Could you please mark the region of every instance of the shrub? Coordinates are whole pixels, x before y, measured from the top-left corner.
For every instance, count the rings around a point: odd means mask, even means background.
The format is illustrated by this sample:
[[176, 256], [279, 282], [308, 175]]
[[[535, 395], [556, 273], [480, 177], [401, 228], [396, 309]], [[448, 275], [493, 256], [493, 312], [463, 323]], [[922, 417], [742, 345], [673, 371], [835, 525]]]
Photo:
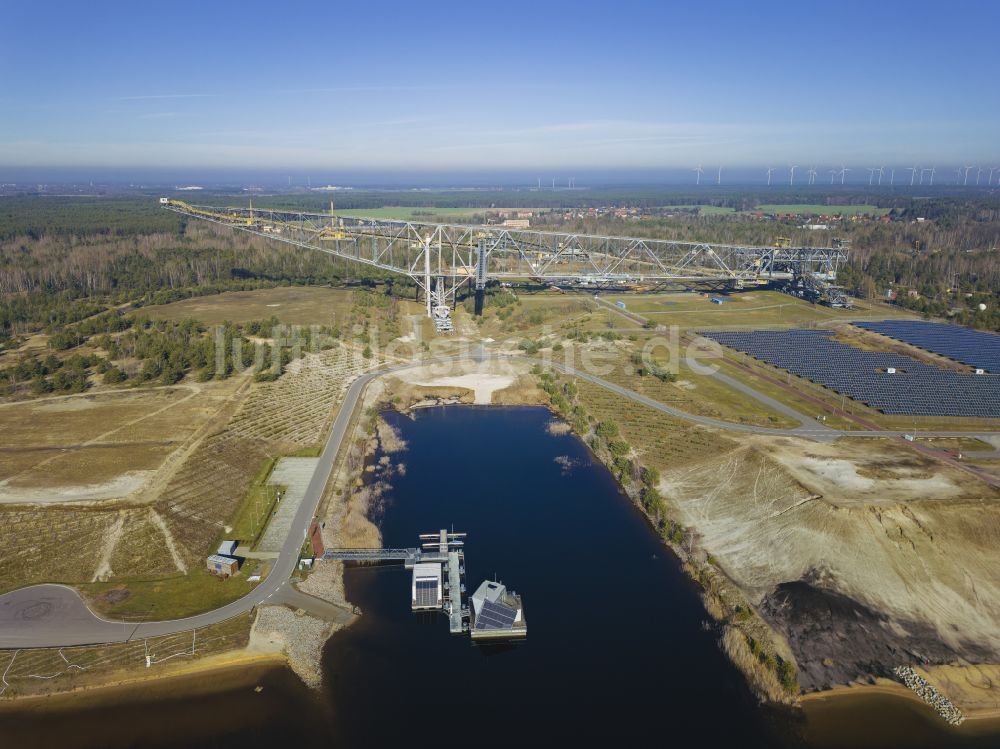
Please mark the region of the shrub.
[[617, 436], [619, 432], [617, 424], [612, 421], [604, 421], [599, 422], [595, 430], [595, 434], [599, 437], [608, 441], [612, 440]]
[[797, 692], [799, 687], [796, 676], [796, 671], [794, 665], [790, 662], [778, 657], [776, 667], [776, 673], [786, 691], [791, 692]]
[[31, 382], [31, 390], [32, 394], [39, 395], [49, 393], [53, 391], [53, 385], [45, 378], [38, 374]]

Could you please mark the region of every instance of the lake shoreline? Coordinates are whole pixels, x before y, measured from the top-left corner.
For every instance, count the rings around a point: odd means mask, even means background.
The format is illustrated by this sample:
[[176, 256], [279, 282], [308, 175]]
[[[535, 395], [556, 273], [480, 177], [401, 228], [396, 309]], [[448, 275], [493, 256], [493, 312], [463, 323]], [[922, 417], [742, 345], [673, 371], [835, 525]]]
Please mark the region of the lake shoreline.
[[[833, 701], [843, 701], [875, 695], [883, 695], [897, 698], [925, 706], [931, 709], [918, 695], [904, 685], [888, 679], [877, 679], [875, 684], [856, 684], [836, 685], [829, 689], [806, 693], [800, 697], [801, 707], [805, 711], [818, 703]], [[997, 721], [1000, 731], [1000, 707], [988, 708], [970, 708], [959, 705], [966, 722], [984, 722]]]
[[38, 709], [78, 709], [82, 703], [127, 702], [126, 697], [138, 688], [156, 687], [185, 684], [188, 693], [207, 694], [222, 692], [244, 683], [249, 684], [252, 676], [277, 669], [289, 668], [287, 657], [278, 653], [254, 653], [241, 649], [212, 655], [186, 664], [171, 665], [167, 671], [161, 670], [90, 684], [83, 684], [42, 694], [30, 694], [0, 700], [0, 713], [13, 713]]

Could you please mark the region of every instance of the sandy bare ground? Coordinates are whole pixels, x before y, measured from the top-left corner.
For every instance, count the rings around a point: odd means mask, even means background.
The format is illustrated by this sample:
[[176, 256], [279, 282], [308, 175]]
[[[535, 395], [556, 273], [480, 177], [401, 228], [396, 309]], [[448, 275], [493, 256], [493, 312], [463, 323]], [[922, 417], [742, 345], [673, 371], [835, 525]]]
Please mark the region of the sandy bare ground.
[[878, 504], [890, 506], [900, 501], [975, 499], [981, 497], [984, 488], [979, 481], [970, 481], [968, 475], [947, 465], [888, 440], [843, 439], [832, 444], [810, 443], [806, 449], [799, 440], [762, 437], [753, 442], [797, 481], [812, 493], [822, 495], [827, 501], [841, 506]]
[[163, 534], [165, 544], [178, 571], [186, 575], [188, 570], [183, 558], [178, 549], [172, 534], [162, 516], [155, 509], [150, 509], [150, 519]]
[[895, 665], [925, 658], [940, 664], [963, 657], [980, 663], [1000, 660], [1000, 581], [994, 571], [1000, 567], [1000, 508], [994, 488], [923, 456], [896, 455], [896, 446], [872, 441], [864, 445], [821, 446], [801, 440], [752, 438], [733, 451], [663, 474], [660, 489], [686, 526], [694, 530], [701, 546], [788, 639], [799, 663], [803, 685], [813, 688], [862, 677], [876, 664]]
[[940, 692], [960, 708], [967, 717], [976, 718], [993, 718], [1000, 717], [1000, 665], [950, 664], [946, 665], [923, 667], [915, 667], [916, 672], [928, 681]]
[[503, 389], [511, 385], [515, 377], [482, 373], [473, 373], [464, 375], [426, 379], [412, 382], [412, 384], [429, 387], [454, 387], [471, 389], [475, 394], [475, 404], [491, 404], [494, 391]]
[[[43, 455], [0, 480], [0, 504], [55, 504], [119, 499], [151, 502], [164, 479], [173, 474], [208, 431], [220, 423], [217, 417], [227, 418], [246, 390], [249, 378], [236, 386], [187, 384], [143, 390], [59, 396], [23, 403], [0, 404], [0, 424], [10, 416], [17, 432], [18, 447], [30, 454]], [[67, 446], [32, 452], [34, 445], [32, 433], [25, 430], [27, 416], [46, 425], [57, 424], [60, 433], [75, 429], [71, 425], [106, 424], [109, 428], [88, 428], [87, 437]], [[152, 443], [134, 440], [138, 430], [151, 431], [161, 437], [179, 437], [177, 442]], [[123, 419], [119, 418], [120, 408], [131, 408], [133, 416]], [[171, 393], [182, 393], [180, 397], [161, 404], [155, 398], [169, 398]], [[154, 407], [136, 413], [135, 409], [146, 402]], [[94, 480], [82, 480], [88, 471]], [[144, 465], [136, 467], [135, 460], [141, 460]], [[191, 434], [192, 424], [199, 427]]]
[[138, 492], [151, 482], [156, 473], [155, 471], [128, 471], [108, 481], [94, 484], [76, 485], [69, 485], [47, 488], [12, 487], [7, 480], [0, 482], [0, 504], [57, 504], [115, 499], [129, 496]]
[[108, 530], [105, 537], [105, 541], [97, 567], [92, 578], [92, 582], [108, 579], [113, 573], [111, 566], [111, 559], [115, 548], [121, 538], [125, 523], [126, 517], [125, 513], [120, 513], [117, 519]]
[[398, 373], [395, 377], [406, 384], [424, 387], [465, 389], [474, 392], [474, 404], [492, 404], [497, 393], [511, 387], [528, 372], [529, 366], [522, 362], [490, 361], [481, 363], [466, 362], [459, 364], [450, 364], [445, 366], [431, 365]]

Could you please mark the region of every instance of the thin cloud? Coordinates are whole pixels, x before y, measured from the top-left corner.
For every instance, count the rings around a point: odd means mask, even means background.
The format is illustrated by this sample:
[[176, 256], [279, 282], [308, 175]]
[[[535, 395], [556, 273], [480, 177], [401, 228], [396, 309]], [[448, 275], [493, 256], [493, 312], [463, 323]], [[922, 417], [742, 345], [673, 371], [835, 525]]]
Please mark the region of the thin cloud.
[[186, 94], [177, 93], [173, 94], [159, 94], [137, 95], [118, 97], [111, 100], [116, 101], [134, 101], [151, 100], [174, 99], [201, 98], [212, 98], [222, 96], [222, 94], [208, 93], [188, 93]]
[[191, 113], [171, 112], [159, 112], [147, 113], [138, 115], [138, 119], [164, 119], [196, 116]]

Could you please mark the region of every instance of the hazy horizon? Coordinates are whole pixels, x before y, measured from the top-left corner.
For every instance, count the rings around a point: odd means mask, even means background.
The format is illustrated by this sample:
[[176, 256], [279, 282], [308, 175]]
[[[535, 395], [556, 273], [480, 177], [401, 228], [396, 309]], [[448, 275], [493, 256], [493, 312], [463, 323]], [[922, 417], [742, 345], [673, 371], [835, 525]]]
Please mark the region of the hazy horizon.
[[[179, 2], [168, 6], [66, 5], [55, 14], [43, 5], [8, 5], [0, 35], [0, 64], [8, 73], [0, 83], [0, 169], [48, 168], [288, 171], [334, 181], [339, 173], [469, 172], [523, 175], [523, 180], [578, 178], [588, 171], [637, 173], [705, 166], [703, 181], [713, 181], [715, 168], [840, 166], [996, 165], [999, 110], [994, 46], [974, 35], [1000, 26], [1000, 6], [982, 3], [954, 4], [943, 14], [937, 4], [922, 2], [844, 3], [838, 10], [786, 2], [750, 6], [735, 2], [696, 7], [619, 3], [612, 8], [584, 3], [517, 4], [494, 9], [458, 4], [390, 4], [375, 18], [364, 8], [311, 5], [283, 14], [258, 1], [230, 7]], [[100, 29], [99, 37], [79, 33], [83, 28]], [[962, 40], [943, 47], [932, 40]]]
[[[504, 190], [562, 192], [633, 187], [643, 189], [701, 189], [707, 194], [714, 188], [768, 188], [766, 167], [723, 169], [721, 184], [718, 180], [718, 167], [705, 166], [699, 182], [693, 168], [576, 170], [570, 175], [548, 171], [450, 170], [286, 170], [137, 167], [122, 168], [60, 167], [0, 167], [0, 188], [7, 184], [21, 189], [41, 185], [85, 187], [89, 185], [171, 190], [193, 186], [209, 190], [321, 191], [329, 186], [340, 189], [328, 191], [334, 196], [338, 191], [447, 189], [452, 190]], [[820, 190], [894, 189], [903, 192], [932, 188], [981, 187], [996, 186], [1000, 168], [994, 170], [989, 184], [990, 169], [970, 169], [968, 185], [964, 185], [964, 169], [957, 172], [955, 167], [936, 167], [933, 187], [930, 183], [930, 166], [925, 167], [922, 184], [919, 166], [911, 187], [911, 168], [885, 165], [880, 185], [877, 170], [870, 182], [868, 167], [850, 167], [842, 184], [838, 168], [816, 165], [814, 184], [809, 184], [809, 166], [797, 167], [793, 184], [788, 166], [773, 167], [771, 189]]]

